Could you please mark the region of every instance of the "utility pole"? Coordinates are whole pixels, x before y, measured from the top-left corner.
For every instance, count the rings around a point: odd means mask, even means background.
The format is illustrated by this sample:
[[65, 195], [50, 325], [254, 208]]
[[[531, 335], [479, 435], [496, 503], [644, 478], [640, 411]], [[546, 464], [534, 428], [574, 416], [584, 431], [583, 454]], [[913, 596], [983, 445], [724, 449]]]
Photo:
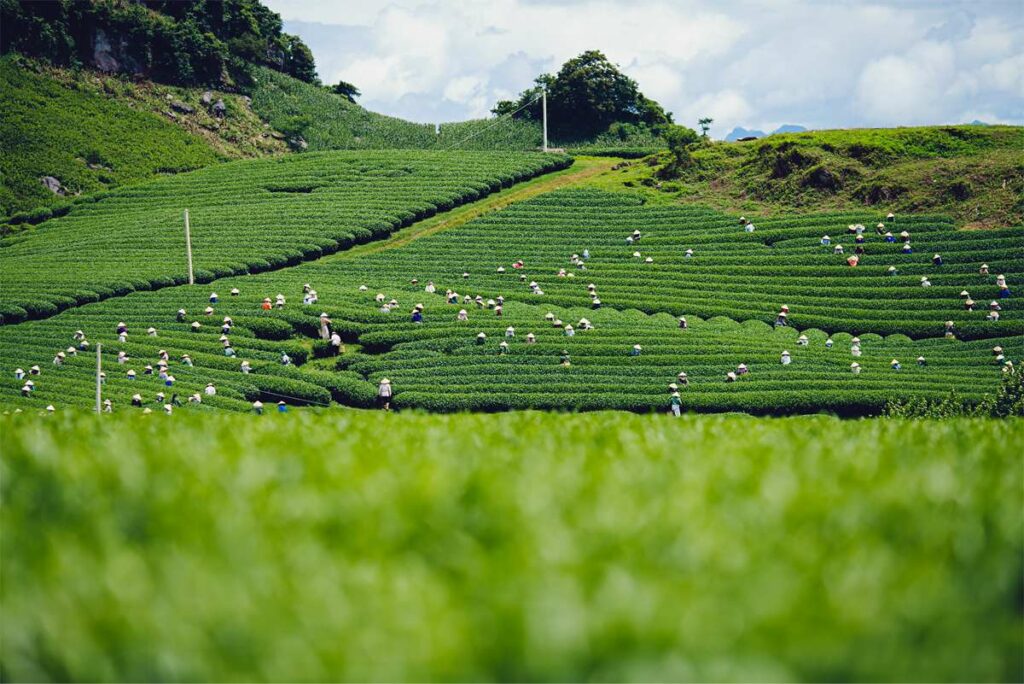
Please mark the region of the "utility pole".
[[96, 411], [99, 416], [102, 410], [101, 406], [102, 390], [101, 376], [102, 372], [101, 351], [102, 344], [97, 343], [96, 348]]
[[188, 283], [193, 286], [194, 282], [193, 263], [190, 232], [189, 209], [184, 209], [184, 221], [186, 242], [186, 246], [188, 270]]
[[543, 152], [548, 152], [548, 136], [547, 113], [546, 86], [543, 88], [542, 95], [542, 108], [543, 130]]

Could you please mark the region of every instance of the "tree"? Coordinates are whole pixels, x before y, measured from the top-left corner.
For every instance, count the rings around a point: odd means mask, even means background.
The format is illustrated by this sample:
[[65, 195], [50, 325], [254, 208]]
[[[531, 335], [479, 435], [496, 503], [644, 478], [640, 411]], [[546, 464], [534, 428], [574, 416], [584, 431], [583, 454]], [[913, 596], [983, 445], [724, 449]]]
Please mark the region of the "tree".
[[636, 82], [624, 74], [599, 51], [591, 50], [567, 61], [556, 75], [545, 74], [537, 78], [534, 86], [522, 92], [517, 100], [499, 101], [491, 111], [498, 116], [515, 113], [518, 118], [541, 119], [540, 94], [546, 88], [550, 129], [555, 139], [574, 140], [590, 138], [607, 130], [614, 123], [641, 125], [657, 130], [671, 122], [671, 116], [659, 104], [640, 93]]
[[282, 34], [285, 54], [284, 67], [284, 72], [300, 80], [314, 84], [320, 84], [316, 73], [315, 62], [311, 51], [298, 36], [287, 34]]
[[361, 95], [360, 90], [354, 85], [348, 82], [342, 80], [330, 88], [331, 92], [343, 97], [354, 104], [356, 99]]
[[713, 122], [713, 118], [707, 117], [699, 119], [698, 124], [701, 129], [703, 137], [707, 138], [710, 127]]
[[700, 143], [701, 138], [694, 130], [680, 125], [668, 125], [662, 134], [668, 146], [673, 159], [668, 164], [658, 172], [659, 177], [666, 179], [679, 177], [686, 170], [694, 165], [694, 159], [691, 150]]

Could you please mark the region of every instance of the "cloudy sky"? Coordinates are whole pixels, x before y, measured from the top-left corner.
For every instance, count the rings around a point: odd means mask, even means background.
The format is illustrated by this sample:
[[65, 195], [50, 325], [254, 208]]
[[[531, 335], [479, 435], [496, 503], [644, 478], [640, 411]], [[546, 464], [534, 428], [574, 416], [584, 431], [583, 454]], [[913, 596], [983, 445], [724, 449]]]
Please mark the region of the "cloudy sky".
[[693, 126], [701, 115], [715, 118], [712, 134], [720, 138], [735, 126], [771, 130], [786, 122], [815, 128], [953, 123], [973, 121], [1024, 124], [1024, 0], [912, 0], [897, 2], [802, 0], [692, 2], [680, 0], [264, 0], [283, 17], [286, 31], [300, 35], [313, 50], [322, 80], [329, 83], [342, 79], [355, 83], [363, 92], [360, 102], [369, 109], [421, 122], [447, 121], [486, 116], [496, 100], [510, 98], [529, 85], [538, 73], [554, 72], [566, 60], [587, 49], [599, 49], [639, 84], [642, 91], [674, 112], [677, 122]]

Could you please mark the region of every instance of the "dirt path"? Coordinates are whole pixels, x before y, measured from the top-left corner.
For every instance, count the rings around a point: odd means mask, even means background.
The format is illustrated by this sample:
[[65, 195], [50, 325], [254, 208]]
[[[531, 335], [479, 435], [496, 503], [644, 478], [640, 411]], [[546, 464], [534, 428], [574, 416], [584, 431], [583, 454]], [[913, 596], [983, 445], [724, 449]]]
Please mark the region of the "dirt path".
[[614, 158], [578, 157], [573, 165], [567, 169], [542, 176], [490, 195], [483, 199], [421, 221], [398, 231], [387, 239], [364, 244], [322, 258], [317, 261], [348, 260], [403, 246], [415, 240], [463, 225], [485, 213], [499, 210], [509, 205], [564, 187], [569, 186], [610, 170], [613, 165], [620, 160]]

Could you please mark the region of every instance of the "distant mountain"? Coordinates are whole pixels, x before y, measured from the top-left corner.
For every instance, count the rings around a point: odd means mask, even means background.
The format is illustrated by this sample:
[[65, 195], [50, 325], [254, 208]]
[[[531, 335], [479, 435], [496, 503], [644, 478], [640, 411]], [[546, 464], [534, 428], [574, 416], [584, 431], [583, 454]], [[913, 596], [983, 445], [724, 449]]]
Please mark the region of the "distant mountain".
[[731, 132], [726, 135], [725, 141], [729, 142], [733, 142], [743, 138], [752, 137], [760, 138], [766, 135], [762, 130], [751, 130], [740, 127], [735, 127]]
[[989, 126], [992, 124], [989, 124], [980, 120], [976, 119], [967, 124], [967, 125], [976, 126]]
[[[742, 127], [735, 127], [732, 131], [727, 134], [724, 139], [727, 142], [732, 142], [746, 138], [762, 138], [771, 135], [757, 129], [746, 129]], [[784, 124], [772, 131], [771, 134], [803, 132], [809, 130], [802, 125], [788, 124]]]

